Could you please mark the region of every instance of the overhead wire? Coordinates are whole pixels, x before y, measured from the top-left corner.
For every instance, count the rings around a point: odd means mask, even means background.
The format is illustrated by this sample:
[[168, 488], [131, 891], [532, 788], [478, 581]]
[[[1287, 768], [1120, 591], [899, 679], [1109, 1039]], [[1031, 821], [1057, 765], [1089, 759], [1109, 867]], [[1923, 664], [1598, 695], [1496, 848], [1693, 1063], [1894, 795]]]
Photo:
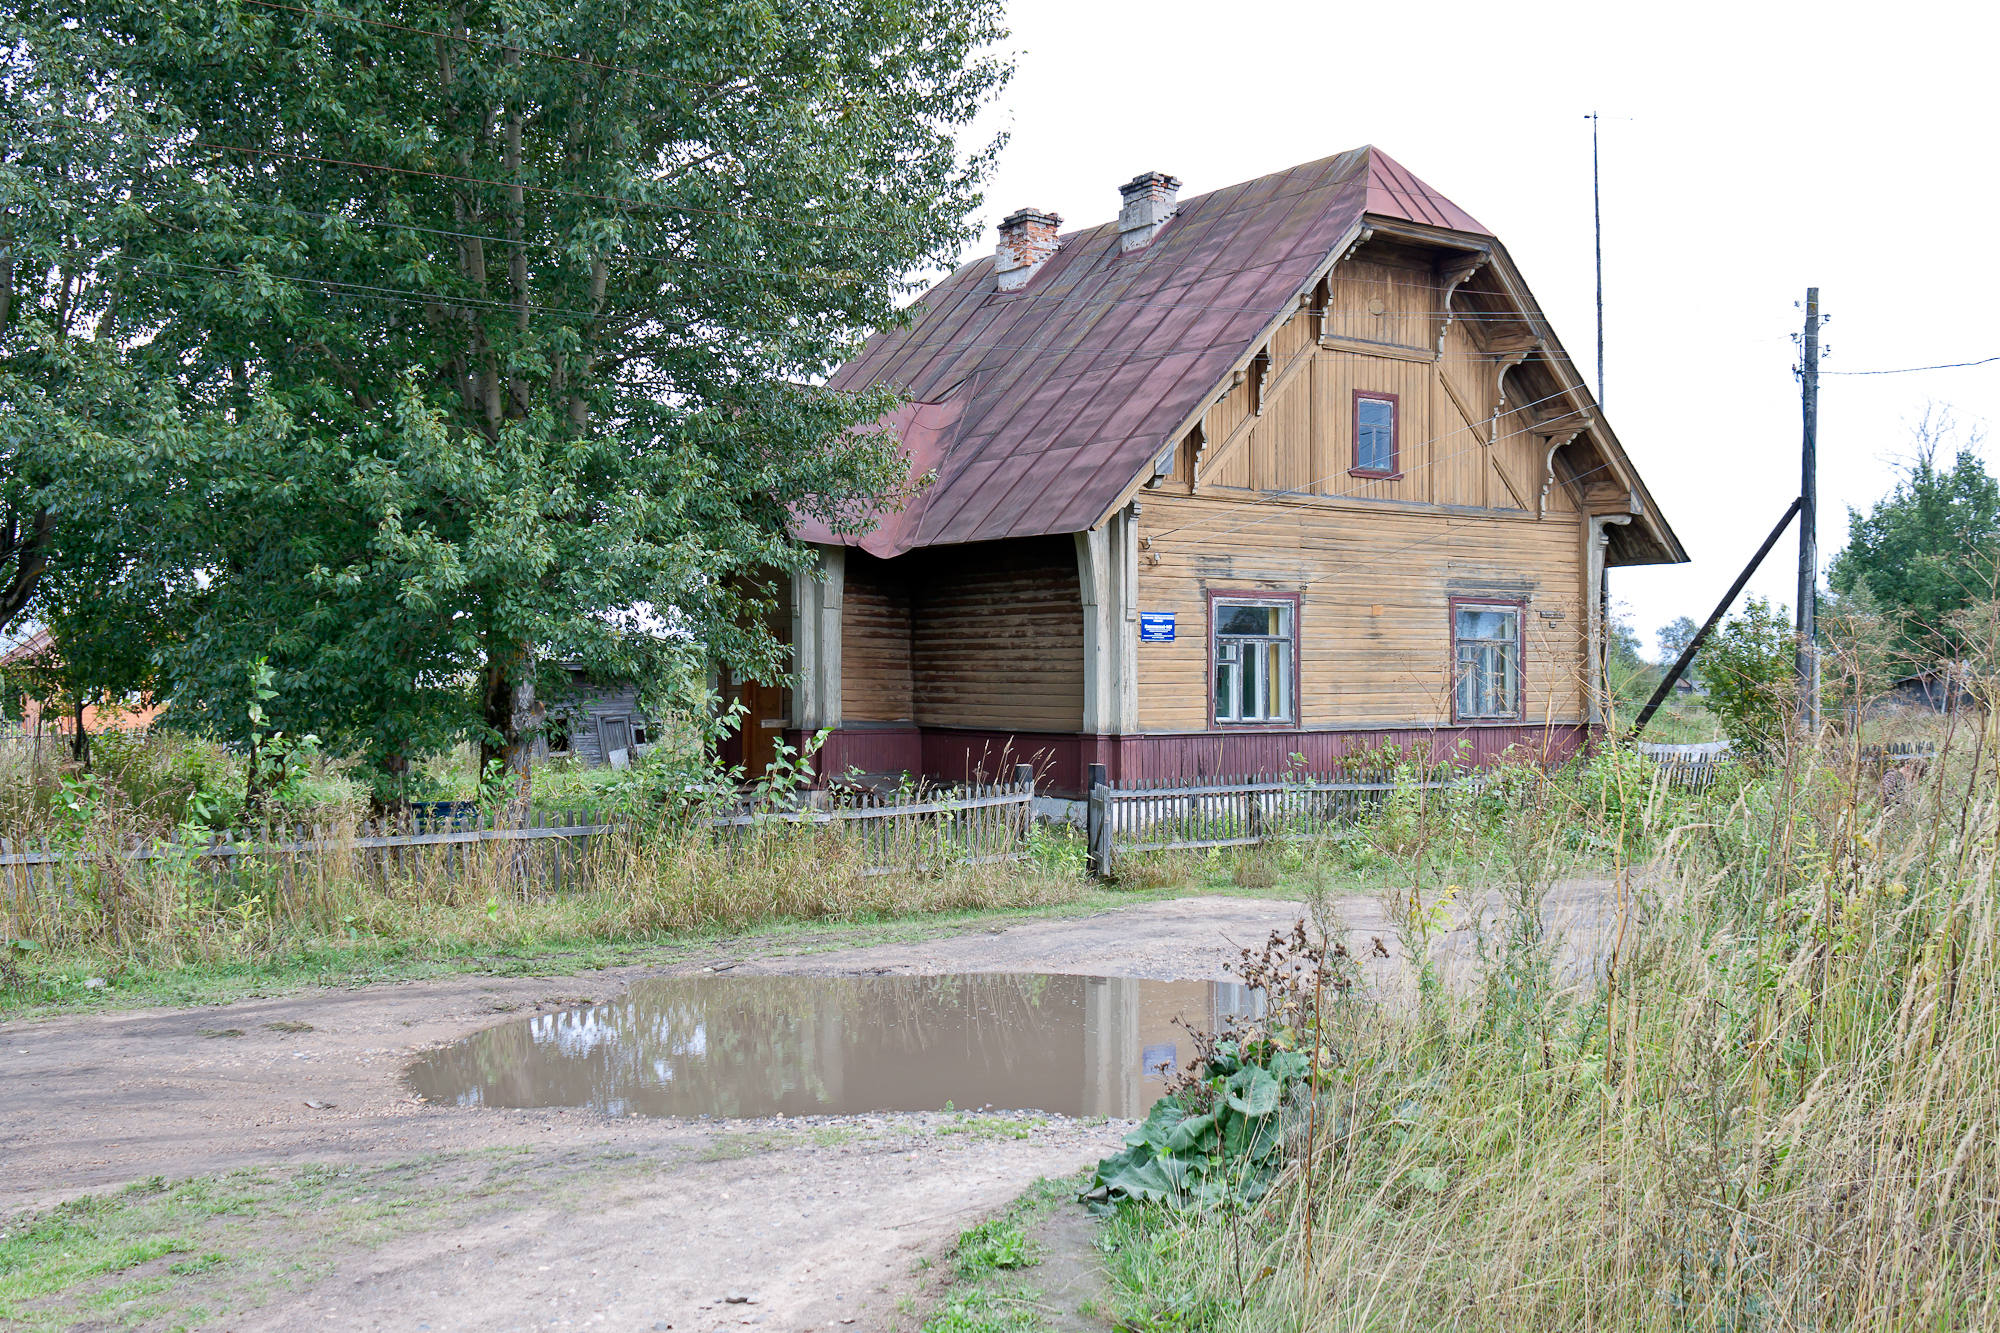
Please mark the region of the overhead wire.
[[[1316, 498], [1352, 498], [1366, 488], [1380, 484], [1380, 478], [1364, 479], [1354, 487], [1342, 492], [1322, 492], [1312, 489], [1345, 474], [1351, 469], [1344, 469], [1286, 490], [1263, 494], [1217, 511], [1201, 520], [1191, 522], [1150, 535], [1156, 538], [1172, 535], [1204, 524], [1212, 518], [1293, 496]], [[1479, 439], [1475, 427], [1469, 423], [1412, 443], [1412, 450], [1439, 443], [1459, 434], [1473, 432], [1475, 439], [1472, 445], [1428, 461], [1423, 465], [1432, 467], [1478, 450], [1482, 450], [1518, 435], [1535, 433], [1532, 425], [1497, 435], [1490, 441]], [[1557, 393], [1509, 407], [1509, 412], [1523, 411], [1564, 395]], [[1225, 529], [1214, 535], [1226, 535], [1267, 519], [1258, 519], [1237, 528]]]
[[1831, 375], [1862, 376], [1903, 374], [1937, 370], [1975, 367], [2000, 362], [2000, 355], [1975, 361], [1893, 369], [1875, 370], [1831, 370], [1821, 369], [1817, 372], [1822, 376]]

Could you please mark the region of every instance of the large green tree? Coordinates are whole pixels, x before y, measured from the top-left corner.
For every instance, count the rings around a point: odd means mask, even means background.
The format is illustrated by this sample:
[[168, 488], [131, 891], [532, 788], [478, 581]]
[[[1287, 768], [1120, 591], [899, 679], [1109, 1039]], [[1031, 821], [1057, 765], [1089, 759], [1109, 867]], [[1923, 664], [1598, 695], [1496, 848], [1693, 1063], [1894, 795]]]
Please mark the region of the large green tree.
[[1865, 588], [1875, 608], [1888, 619], [1906, 661], [1959, 654], [1963, 648], [1952, 628], [1952, 613], [1994, 597], [1996, 547], [2000, 547], [2000, 487], [1976, 454], [1977, 437], [1956, 448], [1950, 466], [1941, 465], [1938, 454], [1955, 433], [1947, 415], [1929, 412], [1916, 428], [1916, 450], [1892, 493], [1863, 514], [1851, 509], [1849, 543], [1829, 564], [1828, 580], [1833, 590], [1846, 595]]
[[177, 712], [228, 732], [243, 725], [253, 661], [275, 667], [272, 725], [363, 745], [387, 769], [457, 736], [477, 736], [487, 757], [518, 763], [532, 728], [531, 689], [561, 680], [557, 659], [640, 678], [652, 690], [698, 679], [709, 656], [769, 676], [780, 661], [751, 604], [800, 553], [784, 532], [796, 512], [856, 526], [904, 485], [892, 443], [857, 428], [889, 405], [885, 395], [837, 396], [810, 387], [871, 327], [894, 319], [905, 273], [955, 257], [994, 148], [962, 152], [954, 135], [1006, 78], [997, 0], [698, 0], [511, 0], [501, 3], [60, 0], [28, 35], [29, 54], [62, 55], [146, 109], [149, 162], [127, 205], [134, 221], [100, 267], [115, 294], [113, 337], [132, 349], [144, 382], [171, 390], [172, 412], [149, 421], [127, 513], [147, 516], [147, 540], [111, 542], [98, 561], [162, 607], [154, 646]]
[[22, 618], [37, 597], [46, 599], [50, 575], [107, 534], [86, 532], [90, 523], [103, 520], [106, 500], [127, 495], [134, 471], [144, 469], [130, 438], [145, 416], [143, 393], [132, 380], [117, 329], [117, 283], [108, 266], [129, 226], [144, 219], [131, 202], [154, 154], [144, 109], [125, 87], [93, 78], [71, 55], [95, 39], [60, 27], [39, 35], [8, 12], [0, 11], [0, 631]]

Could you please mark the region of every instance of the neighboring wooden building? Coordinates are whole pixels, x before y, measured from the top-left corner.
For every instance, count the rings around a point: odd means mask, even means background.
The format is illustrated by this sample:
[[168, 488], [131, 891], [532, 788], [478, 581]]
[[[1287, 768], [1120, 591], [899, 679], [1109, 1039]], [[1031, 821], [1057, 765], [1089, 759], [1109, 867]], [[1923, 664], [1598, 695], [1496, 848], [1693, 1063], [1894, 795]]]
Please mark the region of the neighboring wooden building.
[[586, 766], [601, 766], [614, 763], [621, 767], [632, 758], [637, 747], [651, 743], [655, 724], [639, 706], [638, 688], [630, 683], [593, 684], [579, 667], [569, 666], [573, 692], [564, 700], [551, 706], [541, 735], [548, 757], [568, 757]]
[[818, 572], [790, 590], [796, 687], [767, 694], [786, 709], [792, 738], [831, 727], [821, 771], [908, 772], [946, 780], [993, 776], [1020, 759], [1040, 762], [1054, 790], [1079, 792], [1088, 764], [1103, 763], [1114, 780], [1284, 770], [1297, 754], [1322, 772], [1341, 754], [1391, 743], [1558, 757], [1574, 752], [1603, 718], [1604, 568], [1687, 559], [1500, 242], [1473, 218], [1371, 147], [1177, 203], [1178, 182], [1154, 172], [1125, 185], [1119, 221], [1060, 235], [1056, 217], [1024, 209], [1005, 220], [998, 255], [964, 265], [930, 293], [908, 326], [880, 334], [832, 382], [837, 389], [889, 383], [913, 399], [890, 419], [916, 474], [936, 473], [916, 502], [858, 538], [802, 523], [797, 535], [818, 545]]

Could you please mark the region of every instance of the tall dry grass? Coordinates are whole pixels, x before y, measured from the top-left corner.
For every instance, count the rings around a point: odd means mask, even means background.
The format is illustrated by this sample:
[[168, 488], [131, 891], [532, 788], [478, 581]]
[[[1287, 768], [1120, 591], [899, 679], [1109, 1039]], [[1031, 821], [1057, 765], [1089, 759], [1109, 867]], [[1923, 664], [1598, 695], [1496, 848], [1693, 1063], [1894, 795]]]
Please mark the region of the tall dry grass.
[[119, 852], [134, 837], [129, 816], [104, 805], [67, 845], [78, 858], [53, 886], [0, 866], [0, 904], [7, 938], [34, 945], [12, 959], [1, 981], [32, 990], [37, 974], [82, 965], [132, 965], [155, 969], [247, 962], [353, 944], [391, 942], [411, 951], [456, 952], [542, 943], [694, 935], [787, 921], [856, 920], [976, 908], [1019, 908], [1072, 901], [1084, 891], [1080, 856], [1036, 834], [1033, 851], [1015, 863], [957, 864], [929, 844], [914, 844], [883, 868], [870, 868], [859, 844], [833, 828], [778, 825], [728, 840], [699, 828], [636, 828], [579, 844], [544, 841], [398, 850], [388, 860], [352, 848], [353, 818], [323, 826], [321, 850], [229, 862], [190, 854], [137, 866]]
[[[1938, 760], [1883, 772], [1837, 742], [1772, 757], [1762, 778], [1731, 785], [1708, 801], [1662, 805], [1618, 775], [1592, 793], [1574, 783], [1523, 783], [1491, 846], [1502, 916], [1470, 993], [1427, 987], [1414, 1016], [1362, 1001], [1331, 1006], [1323, 1018], [1334, 1053], [1309, 1150], [1246, 1227], [1216, 1216], [1156, 1211], [1138, 1225], [1149, 1256], [1128, 1294], [1134, 1326], [1334, 1330], [2000, 1329], [2000, 742], [1988, 715], [1974, 711], [1943, 722]], [[1612, 946], [1585, 985], [1562, 977], [1538, 905], [1583, 824], [1593, 826], [1624, 886]], [[1623, 847], [1645, 847], [1641, 864], [1615, 865]]]

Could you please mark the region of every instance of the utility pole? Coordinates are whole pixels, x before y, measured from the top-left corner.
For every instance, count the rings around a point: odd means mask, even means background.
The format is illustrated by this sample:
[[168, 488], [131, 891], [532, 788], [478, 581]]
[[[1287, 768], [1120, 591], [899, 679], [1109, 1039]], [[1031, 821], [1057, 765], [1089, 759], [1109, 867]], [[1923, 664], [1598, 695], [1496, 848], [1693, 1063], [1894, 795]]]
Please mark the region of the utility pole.
[[1818, 667], [1816, 648], [1816, 601], [1817, 577], [1816, 524], [1816, 449], [1820, 311], [1818, 287], [1807, 289], [1801, 376], [1803, 430], [1802, 438], [1797, 607], [1796, 620], [1798, 640], [1795, 664], [1800, 729], [1808, 742], [1816, 738], [1819, 730]]
[[1596, 292], [1596, 351], [1597, 401], [1600, 411], [1603, 407], [1605, 382], [1604, 363], [1604, 309], [1601, 228], [1601, 211], [1598, 134], [1600, 115], [1593, 111], [1586, 117], [1592, 121], [1593, 213]]

